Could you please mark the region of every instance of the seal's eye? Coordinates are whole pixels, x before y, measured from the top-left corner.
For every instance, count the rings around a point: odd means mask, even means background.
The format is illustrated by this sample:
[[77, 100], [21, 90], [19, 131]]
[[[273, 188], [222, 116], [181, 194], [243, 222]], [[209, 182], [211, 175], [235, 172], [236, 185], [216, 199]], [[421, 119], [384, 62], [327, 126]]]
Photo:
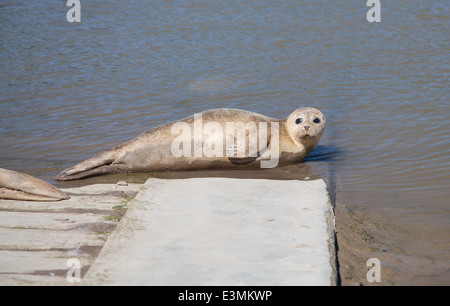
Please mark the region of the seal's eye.
[[317, 124], [321, 122], [322, 121], [318, 118], [316, 118], [312, 121]]
[[302, 119], [301, 118], [297, 118], [295, 122], [296, 124], [300, 124], [302, 121]]

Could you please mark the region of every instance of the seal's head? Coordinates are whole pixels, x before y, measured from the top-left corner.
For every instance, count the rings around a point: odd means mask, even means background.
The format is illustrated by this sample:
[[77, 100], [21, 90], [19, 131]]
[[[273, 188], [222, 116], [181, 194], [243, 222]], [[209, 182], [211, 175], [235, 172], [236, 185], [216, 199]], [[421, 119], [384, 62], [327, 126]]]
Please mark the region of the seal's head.
[[318, 110], [314, 108], [308, 107], [303, 107], [295, 110], [286, 120], [287, 128], [291, 136], [295, 142], [304, 144], [305, 145], [316, 145], [323, 133], [325, 125], [325, 116]]

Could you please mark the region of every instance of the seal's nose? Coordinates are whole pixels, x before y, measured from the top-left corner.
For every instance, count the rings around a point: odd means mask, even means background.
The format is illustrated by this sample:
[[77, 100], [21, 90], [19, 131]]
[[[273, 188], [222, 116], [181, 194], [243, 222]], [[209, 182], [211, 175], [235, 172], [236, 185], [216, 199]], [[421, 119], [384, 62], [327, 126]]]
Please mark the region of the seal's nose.
[[310, 126], [304, 126], [305, 130], [309, 130]]

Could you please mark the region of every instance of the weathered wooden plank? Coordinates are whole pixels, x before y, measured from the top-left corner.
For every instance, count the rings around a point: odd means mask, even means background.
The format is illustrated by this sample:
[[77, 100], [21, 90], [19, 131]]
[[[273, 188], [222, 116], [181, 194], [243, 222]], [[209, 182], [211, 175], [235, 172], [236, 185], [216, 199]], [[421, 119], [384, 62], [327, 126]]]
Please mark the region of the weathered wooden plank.
[[0, 286], [40, 286], [44, 285], [51, 286], [73, 286], [74, 284], [67, 281], [65, 277], [57, 276], [51, 276], [23, 274], [8, 273], [4, 274], [0, 274]]
[[69, 258], [77, 258], [82, 266], [90, 265], [94, 260], [92, 257], [77, 253], [71, 250], [67, 251], [10, 251], [0, 250], [0, 270], [2, 274], [10, 273], [15, 274], [37, 274], [60, 275], [65, 273], [59, 272], [69, 270], [71, 266], [66, 264]]
[[25, 212], [24, 212], [0, 211], [0, 228], [31, 229], [44, 229], [67, 230], [73, 228], [79, 227], [86, 224], [99, 222], [114, 223], [111, 221], [105, 220], [104, 215], [100, 215], [91, 213], [84, 213], [80, 214], [72, 213]]
[[0, 249], [38, 249], [42, 250], [58, 248], [68, 249], [69, 248], [75, 248], [82, 245], [92, 245], [90, 246], [102, 245], [106, 239], [106, 235], [102, 233], [97, 233], [93, 232], [70, 230], [72, 231], [56, 230], [28, 229], [20, 229], [0, 228]]

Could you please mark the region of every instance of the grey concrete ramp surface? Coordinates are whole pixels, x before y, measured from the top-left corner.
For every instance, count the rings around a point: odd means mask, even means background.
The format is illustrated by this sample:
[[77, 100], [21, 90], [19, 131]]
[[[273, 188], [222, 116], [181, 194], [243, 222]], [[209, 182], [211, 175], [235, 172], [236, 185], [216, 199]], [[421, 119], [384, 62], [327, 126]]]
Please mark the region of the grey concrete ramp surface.
[[82, 281], [82, 285], [336, 285], [336, 278], [334, 232], [334, 217], [325, 182], [321, 180], [310, 181], [214, 178], [166, 179], [149, 178], [134, 200], [129, 203], [129, 208]]

